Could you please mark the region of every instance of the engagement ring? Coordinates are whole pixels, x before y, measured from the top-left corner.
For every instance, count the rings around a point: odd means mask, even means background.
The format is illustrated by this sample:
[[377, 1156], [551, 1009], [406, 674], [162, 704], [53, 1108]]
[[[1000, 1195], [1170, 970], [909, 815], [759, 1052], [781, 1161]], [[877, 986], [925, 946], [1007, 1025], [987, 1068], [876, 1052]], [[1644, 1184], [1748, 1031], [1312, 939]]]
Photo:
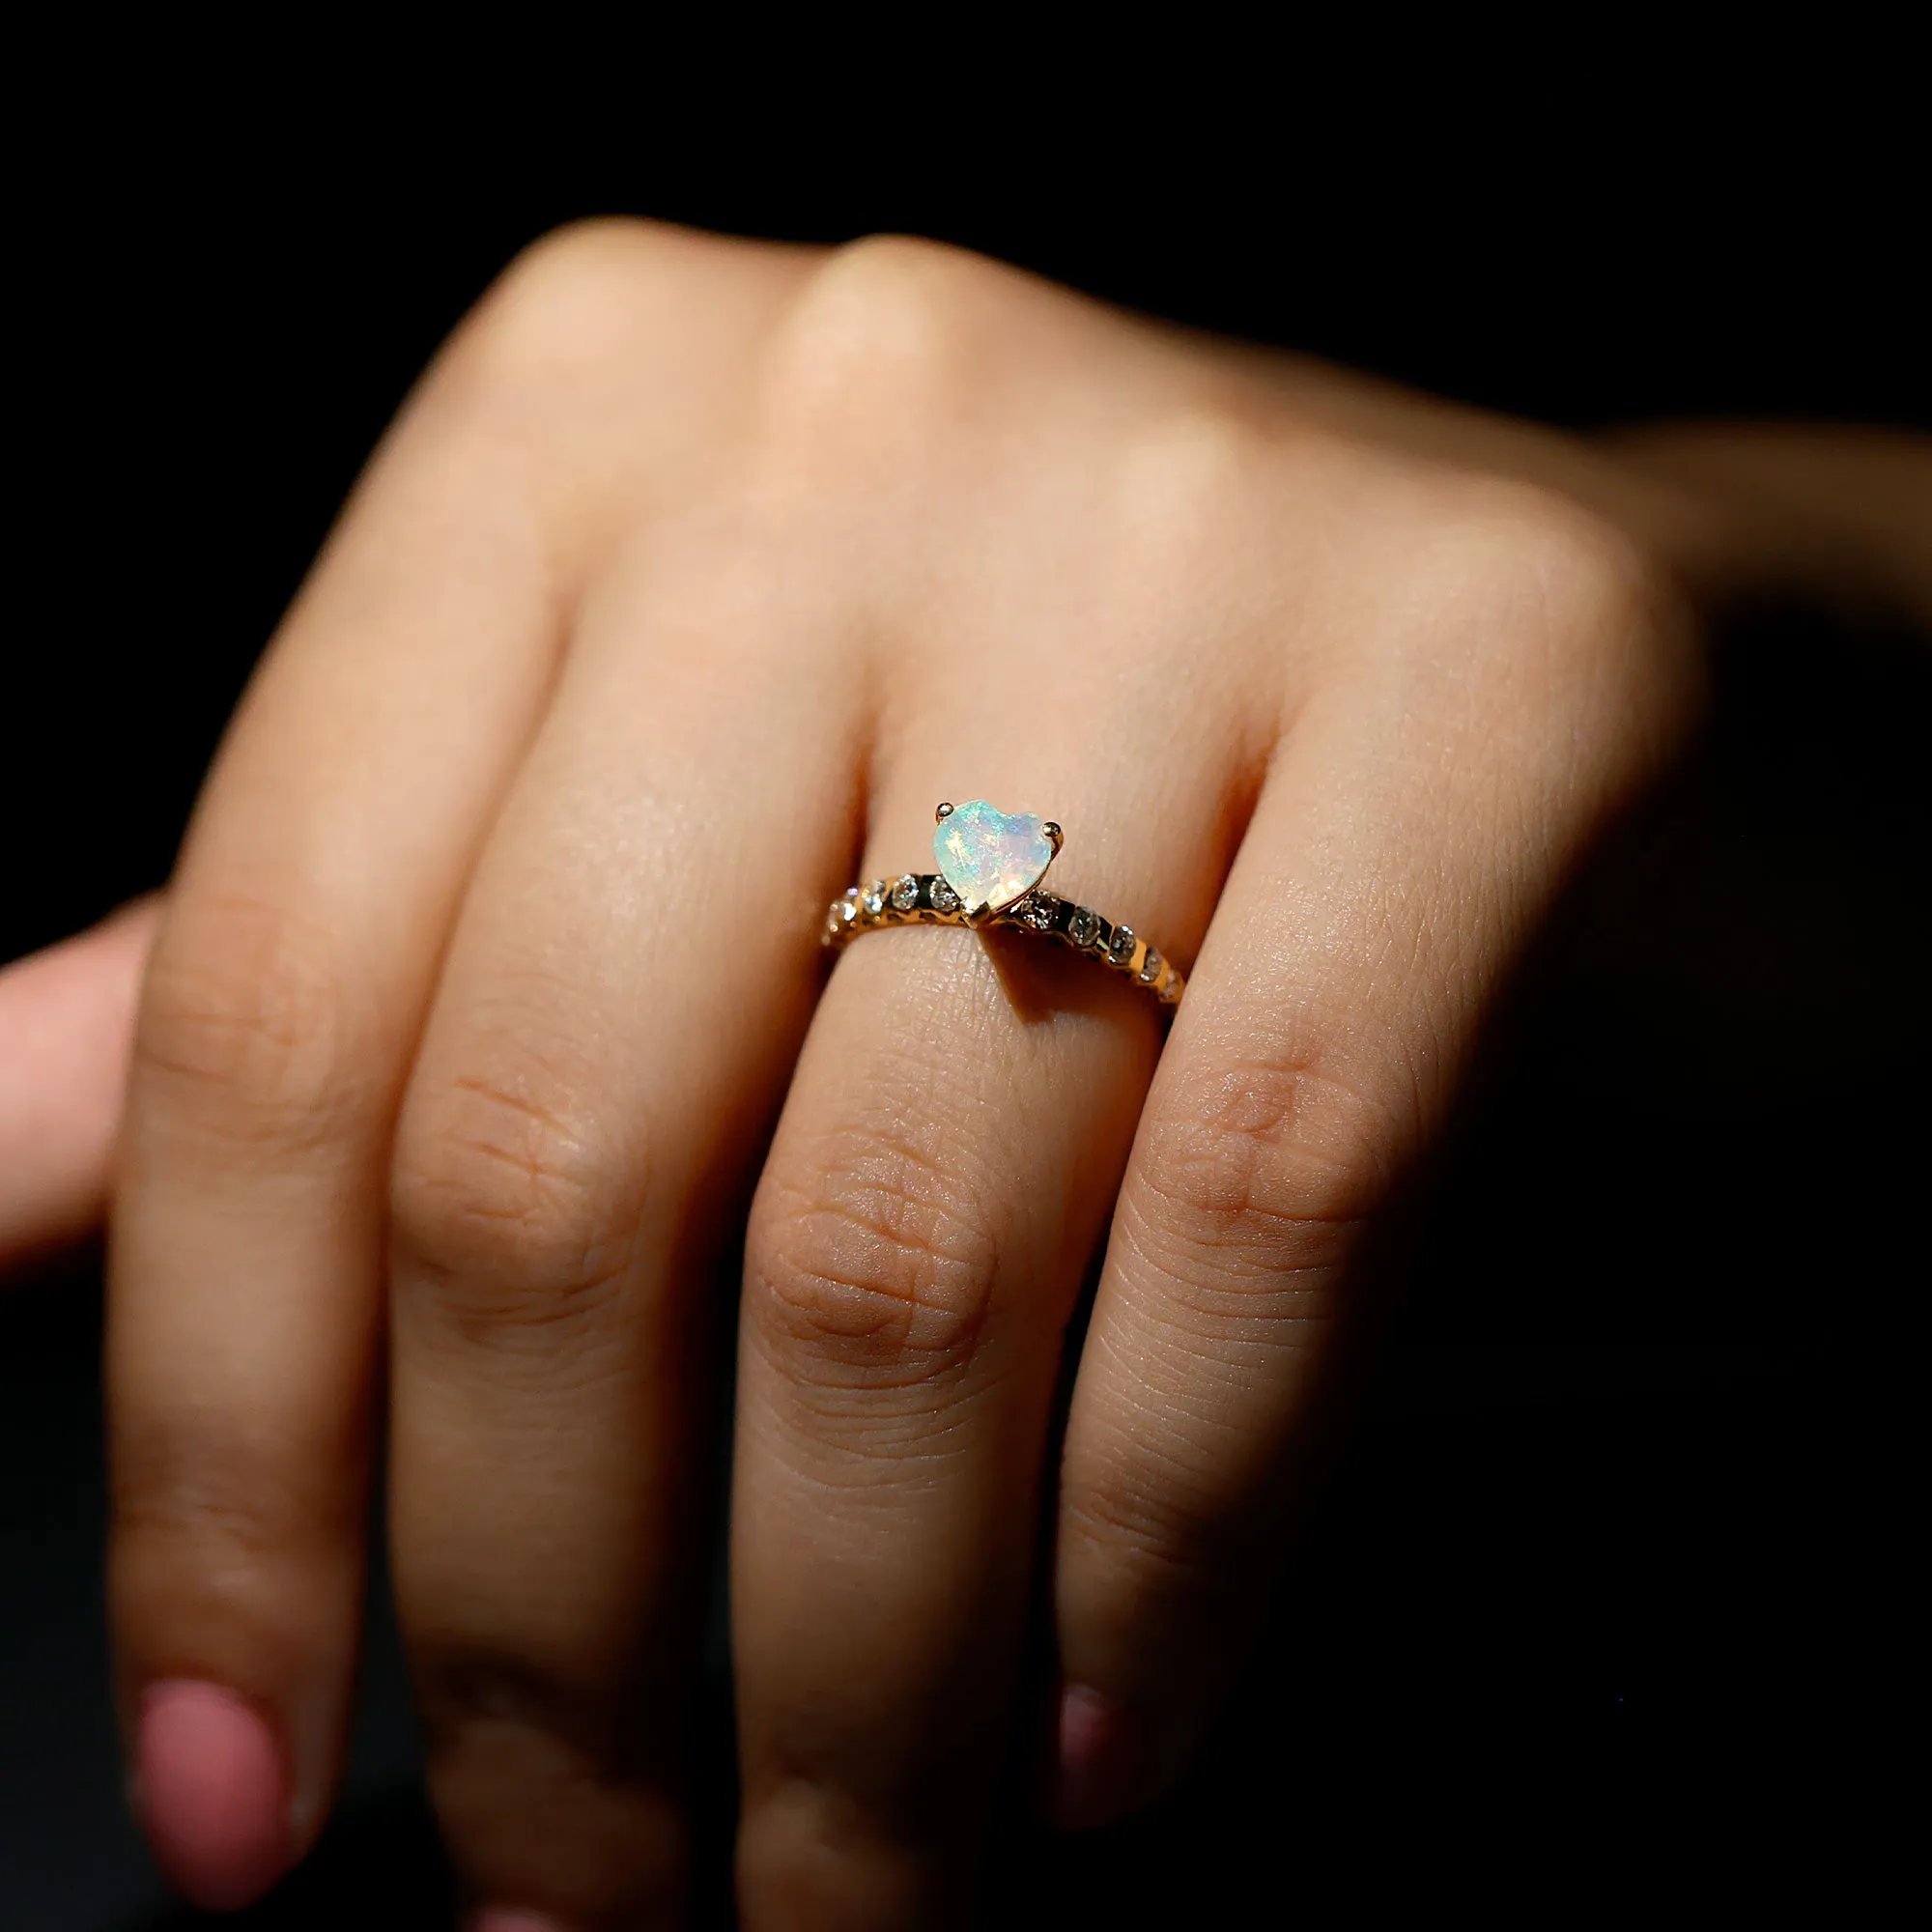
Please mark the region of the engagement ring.
[[929, 923], [1016, 927], [1062, 943], [1126, 977], [1170, 1008], [1178, 1005], [1184, 988], [1184, 978], [1158, 951], [1125, 925], [1115, 924], [1092, 909], [1044, 891], [1041, 882], [1065, 841], [1060, 825], [1030, 813], [1006, 814], [985, 801], [937, 807], [934, 844], [937, 873], [907, 873], [850, 888], [830, 906], [823, 937], [825, 946], [840, 945], [859, 933], [886, 926]]

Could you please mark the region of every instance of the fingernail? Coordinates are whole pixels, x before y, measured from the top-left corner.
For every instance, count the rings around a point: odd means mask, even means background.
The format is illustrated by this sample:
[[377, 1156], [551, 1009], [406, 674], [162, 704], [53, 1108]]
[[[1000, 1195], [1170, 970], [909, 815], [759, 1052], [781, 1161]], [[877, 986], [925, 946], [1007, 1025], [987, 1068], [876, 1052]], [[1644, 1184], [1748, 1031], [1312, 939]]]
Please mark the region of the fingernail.
[[1054, 1823], [1065, 1832], [1088, 1831], [1112, 1823], [1132, 1811], [1144, 1793], [1148, 1755], [1142, 1726], [1123, 1706], [1086, 1686], [1074, 1684], [1063, 1690], [1059, 1713], [1057, 1776], [1054, 1802]]
[[208, 1910], [233, 1911], [253, 1901], [281, 1876], [291, 1860], [287, 1781], [278, 1747], [264, 1719], [241, 1696], [216, 1685], [173, 1679], [149, 1688], [141, 1701], [136, 1781], [143, 1822], [161, 1873], [191, 1902]]
[[480, 1909], [467, 1921], [466, 1932], [565, 1932], [558, 1921], [546, 1915], [524, 1908], [491, 1906]]

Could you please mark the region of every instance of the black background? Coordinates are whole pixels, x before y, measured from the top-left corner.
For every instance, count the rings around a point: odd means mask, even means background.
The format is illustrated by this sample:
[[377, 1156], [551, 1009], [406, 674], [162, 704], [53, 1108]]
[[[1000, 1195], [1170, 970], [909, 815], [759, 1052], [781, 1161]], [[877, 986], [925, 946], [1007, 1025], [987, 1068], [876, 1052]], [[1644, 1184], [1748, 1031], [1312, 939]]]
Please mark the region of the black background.
[[[1928, 666], [1923, 639], [1782, 611], [1720, 639], [1718, 710], [1683, 769], [1578, 882], [1423, 1217], [1411, 1286], [1365, 1420], [1293, 1560], [1266, 1643], [1200, 1774], [1149, 1822], [1053, 1851], [1015, 1826], [988, 1877], [995, 1923], [1333, 1923], [1442, 1909], [1567, 1925], [1612, 1911], [1735, 1913], [1814, 1884], [1851, 1918], [1903, 1815], [1869, 1746], [1894, 1728], [1903, 1658], [1892, 1556], [1922, 1180]], [[1739, 72], [1659, 92], [1578, 96], [1572, 47], [1530, 89], [1341, 90], [1321, 60], [1203, 34], [1120, 76], [1078, 69], [943, 107], [807, 82], [679, 99], [680, 56], [639, 51], [636, 89], [576, 96], [587, 51], [484, 84], [429, 61], [379, 87], [278, 89], [278, 55], [241, 93], [120, 70], [113, 101], [67, 126], [63, 150], [16, 182], [15, 610], [0, 720], [9, 890], [0, 898], [0, 958], [43, 945], [161, 878], [223, 717], [371, 442], [438, 339], [516, 248], [563, 218], [617, 211], [816, 242], [892, 228], [961, 242], [1154, 313], [1320, 353], [1492, 407], [1580, 427], [1675, 412], [1919, 422], [1923, 169], [1879, 89], [1884, 50], [1772, 84]], [[98, 1276], [87, 1259], [12, 1293], [0, 1358], [0, 1925], [31, 1932], [160, 1923], [161, 1897], [119, 1814], [99, 1592]], [[264, 1923], [434, 1923], [440, 1884], [420, 1810], [393, 1646], [380, 1614], [350, 1804], [325, 1852], [258, 1915]], [[1022, 53], [975, 44], [973, 75]]]

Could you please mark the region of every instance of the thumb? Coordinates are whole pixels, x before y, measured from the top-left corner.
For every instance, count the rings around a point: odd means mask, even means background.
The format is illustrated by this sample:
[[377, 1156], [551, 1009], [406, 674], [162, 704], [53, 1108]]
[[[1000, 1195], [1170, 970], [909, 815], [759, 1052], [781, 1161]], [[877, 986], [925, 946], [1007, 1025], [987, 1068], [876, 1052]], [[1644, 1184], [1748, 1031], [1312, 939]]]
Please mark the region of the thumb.
[[80, 1238], [96, 1226], [104, 1212], [113, 1146], [119, 1123], [138, 987], [161, 909], [157, 895], [130, 903], [91, 930], [0, 970], [0, 1276], [37, 1254]]

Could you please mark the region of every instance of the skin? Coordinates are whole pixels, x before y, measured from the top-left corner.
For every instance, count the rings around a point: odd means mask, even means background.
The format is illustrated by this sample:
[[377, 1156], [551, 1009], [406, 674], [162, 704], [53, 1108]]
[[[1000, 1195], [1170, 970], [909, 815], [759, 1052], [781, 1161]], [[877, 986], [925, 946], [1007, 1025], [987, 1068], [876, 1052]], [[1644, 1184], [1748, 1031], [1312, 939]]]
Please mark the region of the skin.
[[[113, 1191], [109, 1369], [120, 1698], [162, 1860], [186, 1890], [234, 1903], [313, 1839], [338, 1775], [376, 1434], [384, 1425], [396, 1586], [437, 1802], [460, 1872], [479, 1905], [573, 1927], [676, 1925], [689, 1882], [686, 1690], [696, 1674], [706, 1407], [743, 1236], [730, 1512], [734, 1662], [745, 1803], [737, 1868], [744, 1923], [756, 1929], [954, 1923], [1015, 1723], [1031, 1595], [1043, 1586], [1061, 1678], [1044, 1726], [1049, 1802], [1068, 1826], [1104, 1822], [1152, 1796], [1185, 1765], [1257, 1613], [1368, 1299], [1363, 1263], [1539, 917], [1604, 826], [1671, 755], [1702, 694], [1701, 612], [1780, 577], [1893, 592], [1926, 521], [1921, 446], [1845, 458], [1888, 507], [1807, 507], [1715, 431], [1655, 436], [1614, 451], [1121, 316], [990, 263], [922, 243], [882, 240], [826, 255], [610, 223], [556, 236], [520, 262], [460, 329], [385, 440], [270, 650], [210, 778], [165, 907], [0, 977], [0, 1037], [40, 1024], [39, 1105], [67, 1108], [61, 1182], [0, 1194], [0, 1227], [19, 1254], [83, 1223], [100, 1192], [116, 1093], [44, 1098], [134, 977], [158, 918], [140, 999]], [[1190, 973], [1190, 989], [1164, 1040], [1153, 1004], [1095, 968], [1015, 936], [923, 927], [863, 938], [826, 979], [816, 939], [827, 900], [853, 880], [927, 868], [933, 806], [943, 797], [1046, 813], [1067, 828], [1054, 887], [1151, 935]], [[1092, 1262], [1100, 1277], [1063, 1444], [1052, 1439], [1060, 1337]], [[28, 1101], [0, 1087], [0, 1139], [22, 1132]]]

